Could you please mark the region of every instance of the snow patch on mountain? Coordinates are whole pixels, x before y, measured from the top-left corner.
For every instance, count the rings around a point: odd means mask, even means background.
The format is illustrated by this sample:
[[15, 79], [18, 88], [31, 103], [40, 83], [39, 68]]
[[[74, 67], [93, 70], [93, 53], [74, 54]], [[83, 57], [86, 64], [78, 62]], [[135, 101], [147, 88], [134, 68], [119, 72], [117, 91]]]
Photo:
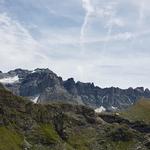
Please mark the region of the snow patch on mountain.
[[40, 95], [36, 95], [38, 96], [35, 96], [32, 98], [31, 99], [32, 102], [37, 103]]
[[7, 77], [0, 79], [0, 82], [4, 84], [11, 84], [19, 82], [19, 79], [18, 74], [17, 76], [11, 77]]
[[113, 110], [117, 110], [118, 108], [113, 106], [111, 107]]
[[100, 113], [106, 111], [106, 107], [105, 109], [102, 105], [100, 108], [95, 109], [96, 114], [97, 113]]

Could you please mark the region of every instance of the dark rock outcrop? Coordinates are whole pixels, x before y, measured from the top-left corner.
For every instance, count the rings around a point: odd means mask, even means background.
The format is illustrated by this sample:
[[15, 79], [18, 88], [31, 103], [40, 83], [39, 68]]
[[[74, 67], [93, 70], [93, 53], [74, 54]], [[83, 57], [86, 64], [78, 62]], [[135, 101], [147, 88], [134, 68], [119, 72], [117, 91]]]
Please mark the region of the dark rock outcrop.
[[65, 88], [70, 94], [74, 95], [78, 95], [78, 90], [77, 92], [76, 84], [73, 78], [71, 78], [63, 82], [63, 84]]
[[150, 125], [145, 123], [146, 122], [138, 121], [132, 122], [119, 116], [120, 115], [113, 114], [109, 114], [101, 113], [103, 114], [99, 114], [99, 118], [100, 117], [105, 121], [108, 123], [112, 123], [111, 124], [113, 123], [124, 124], [128, 126], [133, 129], [142, 133], [150, 133]]

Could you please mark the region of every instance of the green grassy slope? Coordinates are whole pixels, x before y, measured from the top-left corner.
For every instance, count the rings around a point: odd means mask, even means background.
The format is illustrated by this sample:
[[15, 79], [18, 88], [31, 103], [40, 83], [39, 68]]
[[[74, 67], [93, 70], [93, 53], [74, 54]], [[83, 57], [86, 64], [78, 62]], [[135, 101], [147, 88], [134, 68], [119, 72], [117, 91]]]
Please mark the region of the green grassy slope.
[[22, 147], [23, 141], [23, 137], [15, 131], [12, 131], [12, 130], [5, 127], [0, 127], [0, 150], [20, 150]]
[[142, 98], [141, 100], [137, 102], [137, 103], [130, 108], [121, 113], [122, 116], [131, 120], [132, 121], [138, 121], [136, 120], [140, 121], [143, 121], [147, 123], [150, 123], [150, 99], [148, 99]]

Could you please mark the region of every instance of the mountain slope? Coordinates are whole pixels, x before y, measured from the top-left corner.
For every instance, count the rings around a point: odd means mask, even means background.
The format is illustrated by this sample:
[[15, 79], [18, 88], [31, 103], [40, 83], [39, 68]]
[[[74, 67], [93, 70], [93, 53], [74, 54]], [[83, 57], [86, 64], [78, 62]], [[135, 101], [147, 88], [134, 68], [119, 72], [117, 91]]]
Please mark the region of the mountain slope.
[[134, 121], [136, 120], [143, 121], [149, 123], [150, 123], [150, 99], [141, 98], [143, 99], [140, 100], [134, 105], [130, 108], [129, 108], [120, 114], [123, 114], [121, 115], [129, 119]]
[[[19, 150], [23, 149], [36, 150], [75, 150], [101, 150], [105, 149], [114, 150], [127, 150], [140, 148], [144, 150], [148, 150], [149, 148], [150, 142], [147, 142], [148, 138], [146, 138], [150, 132], [139, 132], [138, 130], [134, 130], [126, 123], [118, 123], [116, 119], [113, 123], [105, 122], [100, 114], [95, 114], [94, 110], [90, 108], [83, 106], [59, 103], [55, 103], [47, 105], [35, 104], [31, 102], [20, 97], [14, 95], [10, 92], [4, 89], [0, 89], [0, 150]], [[109, 114], [110, 118], [112, 118], [112, 114]]]

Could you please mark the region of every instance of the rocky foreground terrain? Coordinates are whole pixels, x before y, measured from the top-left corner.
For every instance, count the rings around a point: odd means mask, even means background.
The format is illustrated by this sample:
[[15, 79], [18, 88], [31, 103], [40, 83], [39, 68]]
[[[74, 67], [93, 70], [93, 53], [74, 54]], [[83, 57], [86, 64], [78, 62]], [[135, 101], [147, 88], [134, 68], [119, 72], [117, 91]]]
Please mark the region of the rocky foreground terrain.
[[112, 111], [126, 108], [132, 105], [138, 101], [141, 97], [150, 98], [150, 93], [149, 89], [145, 89], [142, 87], [138, 87], [134, 89], [133, 88], [123, 89], [111, 87], [112, 88], [101, 88], [97, 86], [96, 87], [93, 83], [89, 83], [75, 82], [73, 78], [71, 78], [65, 81], [60, 77], [55, 74], [55, 73], [48, 69], [36, 69], [33, 71], [18, 69], [10, 71], [8, 73], [4, 73], [0, 72], [0, 81], [4, 86], [15, 94], [19, 96], [28, 97], [28, 98], [36, 103], [46, 104], [52, 102], [64, 102], [66, 103], [83, 105], [94, 108], [95, 109], [101, 107], [105, 110]]
[[[16, 96], [9, 91], [7, 91], [0, 83], [0, 150], [150, 150], [150, 100], [142, 100], [130, 108], [126, 111], [114, 113], [97, 113], [91, 108], [81, 105], [75, 105], [62, 103], [40, 104], [36, 104], [28, 100], [18, 96]], [[25, 80], [23, 83], [26, 84]]]

